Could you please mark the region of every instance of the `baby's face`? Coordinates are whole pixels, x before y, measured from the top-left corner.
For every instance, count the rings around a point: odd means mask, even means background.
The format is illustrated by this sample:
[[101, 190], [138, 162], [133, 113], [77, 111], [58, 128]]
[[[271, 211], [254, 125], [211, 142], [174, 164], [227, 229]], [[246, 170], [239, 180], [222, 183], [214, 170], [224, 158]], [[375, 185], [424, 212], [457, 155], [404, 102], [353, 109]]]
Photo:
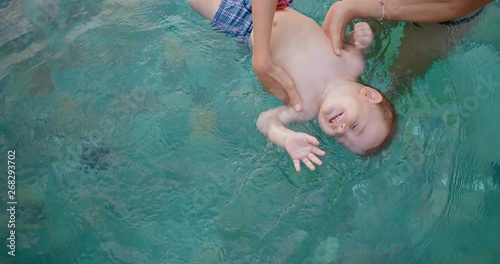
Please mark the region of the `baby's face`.
[[343, 90], [340, 92], [331, 93], [327, 95], [322, 104], [318, 115], [318, 119], [321, 129], [328, 135], [333, 137], [341, 144], [350, 151], [357, 154], [363, 154], [368, 150], [380, 146], [390, 131], [383, 119], [382, 113], [377, 105], [379, 98], [374, 92], [380, 94], [373, 88], [365, 87], [360, 90]]

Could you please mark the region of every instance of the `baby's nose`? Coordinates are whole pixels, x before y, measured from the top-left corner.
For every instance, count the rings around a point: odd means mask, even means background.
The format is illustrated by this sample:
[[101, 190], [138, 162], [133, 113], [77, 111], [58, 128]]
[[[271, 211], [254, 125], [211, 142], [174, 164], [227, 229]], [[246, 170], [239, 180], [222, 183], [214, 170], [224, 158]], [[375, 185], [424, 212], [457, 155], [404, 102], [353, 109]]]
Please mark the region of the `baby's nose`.
[[344, 124], [342, 124], [335, 129], [338, 134], [344, 134], [346, 125]]

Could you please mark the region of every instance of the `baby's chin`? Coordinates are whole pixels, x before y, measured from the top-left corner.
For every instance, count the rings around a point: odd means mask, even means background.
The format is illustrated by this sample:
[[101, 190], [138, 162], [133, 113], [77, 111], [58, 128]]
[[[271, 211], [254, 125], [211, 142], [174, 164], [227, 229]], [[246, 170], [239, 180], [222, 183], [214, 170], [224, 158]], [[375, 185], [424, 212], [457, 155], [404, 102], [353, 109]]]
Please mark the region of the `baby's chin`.
[[350, 152], [357, 155], [361, 156], [365, 155], [366, 151], [367, 150], [363, 150], [359, 149], [359, 150], [350, 149], [344, 146], [344, 148], [345, 148]]
[[342, 143], [340, 143], [337, 139], [336, 141], [341, 145], [345, 148], [345, 149], [351, 153], [361, 156], [365, 155], [366, 154], [366, 150], [359, 148], [351, 146], [349, 147]]

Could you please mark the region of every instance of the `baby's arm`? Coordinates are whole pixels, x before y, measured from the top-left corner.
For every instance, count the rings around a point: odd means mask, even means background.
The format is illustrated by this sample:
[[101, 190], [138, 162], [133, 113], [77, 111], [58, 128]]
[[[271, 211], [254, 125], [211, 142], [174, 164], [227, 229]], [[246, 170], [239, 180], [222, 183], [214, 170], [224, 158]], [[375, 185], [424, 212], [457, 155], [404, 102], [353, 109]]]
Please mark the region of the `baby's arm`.
[[272, 142], [285, 148], [291, 157], [293, 161], [296, 171], [300, 171], [300, 160], [311, 170], [315, 169], [313, 162], [318, 165], [323, 164], [316, 155], [324, 156], [325, 152], [318, 148], [319, 142], [316, 138], [305, 133], [296, 132], [286, 128], [286, 125], [299, 121], [304, 121], [300, 118], [303, 113], [296, 112], [293, 108], [282, 106], [261, 113], [256, 123], [259, 130], [262, 133]]
[[369, 47], [372, 43], [374, 38], [373, 35], [371, 28], [368, 23], [364, 22], [357, 22], [354, 27], [354, 31], [350, 32], [347, 37], [346, 39], [346, 43], [353, 46], [357, 49], [360, 50], [364, 50]]

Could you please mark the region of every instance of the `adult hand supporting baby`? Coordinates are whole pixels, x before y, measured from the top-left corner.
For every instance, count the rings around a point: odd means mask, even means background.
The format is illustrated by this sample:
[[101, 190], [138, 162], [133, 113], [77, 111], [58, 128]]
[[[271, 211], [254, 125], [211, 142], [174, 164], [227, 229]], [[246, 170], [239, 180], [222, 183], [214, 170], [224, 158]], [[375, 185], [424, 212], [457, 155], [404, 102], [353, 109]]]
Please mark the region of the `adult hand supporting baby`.
[[275, 96], [285, 104], [287, 105], [289, 104], [293, 106], [296, 111], [300, 111], [302, 108], [302, 100], [298, 94], [294, 84], [292, 80], [288, 74], [281, 68], [275, 65], [270, 61], [264, 62], [257, 60], [254, 55], [252, 62], [253, 67], [256, 74], [261, 83], [265, 87], [268, 92]]
[[298, 94], [294, 84], [289, 75], [281, 68], [272, 63], [270, 53], [270, 39], [272, 27], [277, 1], [263, 0], [253, 0], [252, 6], [253, 26], [253, 33], [254, 37], [253, 48], [252, 65], [259, 80], [267, 91], [275, 96], [285, 104], [289, 104], [293, 106], [296, 111], [302, 110], [302, 100]]
[[460, 18], [494, 1], [492, 0], [435, 0], [419, 1], [397, 0], [345, 0], [335, 2], [328, 11], [323, 24], [323, 28], [325, 32], [331, 39], [334, 52], [340, 57], [343, 46], [345, 33], [347, 25], [354, 18], [373, 18], [381, 20], [396, 20], [406, 22], [443, 22]]

